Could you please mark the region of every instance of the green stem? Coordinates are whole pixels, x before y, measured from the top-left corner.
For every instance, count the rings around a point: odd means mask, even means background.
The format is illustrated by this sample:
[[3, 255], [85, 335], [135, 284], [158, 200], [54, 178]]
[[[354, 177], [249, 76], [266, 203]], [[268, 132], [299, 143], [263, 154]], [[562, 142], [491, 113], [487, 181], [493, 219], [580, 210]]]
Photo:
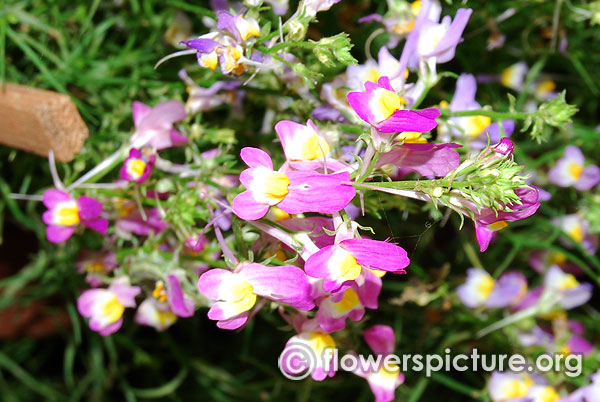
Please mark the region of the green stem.
[[[280, 57], [275, 54], [271, 54], [271, 57], [281, 62], [287, 66], [291, 69], [293, 69], [293, 65], [291, 63], [284, 59]], [[256, 48], [260, 51], [264, 53], [270, 53], [270, 49], [269, 49], [264, 46], [256, 46]]]
[[517, 100], [514, 107], [518, 110], [522, 109], [522, 105], [523, 105], [526, 99], [528, 94], [530, 93], [530, 89], [534, 81], [536, 80], [546, 63], [546, 57], [543, 57], [535, 63], [529, 71], [527, 75], [523, 86], [523, 90], [519, 94]]
[[419, 106], [424, 100], [428, 94], [432, 87], [428, 85], [427, 85], [419, 97], [413, 104], [411, 107], [416, 110]]
[[[257, 39], [257, 43], [264, 43], [280, 35], [280, 31], [279, 28], [265, 36]], [[286, 34], [289, 29], [287, 22], [281, 26], [281, 34]]]
[[356, 180], [359, 184], [365, 181], [373, 171], [381, 153], [379, 151], [375, 151], [375, 152], [369, 163], [367, 170]]
[[506, 119], [512, 119], [523, 120], [531, 116], [533, 114], [522, 112], [499, 112], [483, 109], [472, 110], [464, 111], [459, 111], [453, 112], [445, 109], [441, 111], [442, 117], [453, 117], [476, 116], [486, 116], [495, 119], [503, 120]]
[[316, 43], [304, 42], [284, 42], [276, 45], [272, 47], [267, 49], [268, 50], [264, 53], [276, 53], [280, 50], [291, 47], [302, 48], [307, 48], [311, 49], [314, 48]]

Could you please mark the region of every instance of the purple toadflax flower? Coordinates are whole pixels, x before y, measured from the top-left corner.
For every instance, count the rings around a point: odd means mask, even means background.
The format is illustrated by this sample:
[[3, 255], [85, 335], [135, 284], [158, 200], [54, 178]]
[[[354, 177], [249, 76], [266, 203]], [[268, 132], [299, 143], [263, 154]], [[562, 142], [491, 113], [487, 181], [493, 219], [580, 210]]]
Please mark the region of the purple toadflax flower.
[[519, 302], [523, 297], [527, 290], [527, 282], [525, 278], [521, 273], [515, 272], [508, 272], [502, 275], [496, 281], [485, 270], [478, 268], [472, 268], [467, 271], [467, 278], [466, 282], [457, 288], [457, 294], [462, 303], [471, 308], [485, 307], [490, 308], [499, 308], [508, 306]]
[[[474, 116], [454, 117], [448, 120], [454, 124], [449, 125], [449, 130], [442, 130], [438, 127], [438, 134], [447, 138], [449, 133], [458, 138], [463, 138], [468, 141], [471, 148], [476, 149], [483, 149], [486, 145], [488, 141], [488, 134], [490, 143], [498, 143], [500, 140], [501, 131], [499, 123], [492, 123], [491, 118], [484, 116], [478, 115]], [[457, 80], [455, 93], [448, 107], [449, 111], [464, 111], [480, 109], [481, 105], [475, 100], [475, 96], [477, 89], [476, 81], [474, 76], [469, 74], [461, 74]], [[506, 120], [502, 122], [502, 127], [505, 137], [509, 137], [514, 130], [514, 120]], [[448, 140], [448, 138], [442, 140]]]
[[585, 159], [583, 154], [579, 148], [571, 145], [566, 147], [564, 156], [558, 160], [553, 168], [548, 172], [548, 176], [551, 183], [555, 184], [561, 187], [566, 187], [573, 186], [578, 190], [583, 191], [588, 190], [600, 183], [600, 167], [592, 164], [585, 167]]
[[245, 41], [260, 35], [260, 28], [257, 21], [253, 18], [247, 17], [240, 15], [233, 15], [223, 9], [217, 12], [217, 27], [219, 31], [211, 32], [189, 41], [182, 41], [188, 48], [196, 50], [197, 59], [200, 66], [214, 70], [220, 64], [221, 70], [223, 74], [233, 73], [239, 75], [246, 69], [243, 63], [243, 53], [244, 49], [242, 45]]

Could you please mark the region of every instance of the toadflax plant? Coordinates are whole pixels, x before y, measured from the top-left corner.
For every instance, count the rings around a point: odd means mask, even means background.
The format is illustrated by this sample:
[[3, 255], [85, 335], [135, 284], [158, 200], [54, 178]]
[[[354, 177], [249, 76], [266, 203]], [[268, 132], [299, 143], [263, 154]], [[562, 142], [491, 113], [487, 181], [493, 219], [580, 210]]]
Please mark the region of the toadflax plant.
[[[43, 194], [48, 241], [60, 244], [90, 228], [103, 238], [96, 250], [85, 251], [78, 265], [92, 287], [82, 292], [76, 305], [93, 330], [105, 336], [115, 332], [129, 321], [126, 310], [135, 309], [135, 323], [164, 331], [180, 319], [205, 315], [224, 331], [243, 328], [260, 313], [278, 315], [277, 320], [289, 324], [289, 343], [273, 347], [284, 349], [303, 343], [319, 357], [324, 349], [347, 344], [352, 335], [360, 332], [376, 355], [387, 355], [395, 351], [394, 329], [382, 324], [365, 326], [367, 310], [378, 310], [383, 281], [411, 278], [411, 261], [405, 245], [363, 224], [378, 213], [369, 202], [373, 194], [391, 196], [398, 205], [417, 205], [411, 211], [422, 209], [421, 219], [447, 219], [454, 212], [482, 253], [493, 246], [502, 229], [535, 215], [546, 194], [519, 160], [520, 148], [510, 138], [519, 122], [539, 139], [545, 126], [566, 126], [575, 110], [558, 93], [538, 92], [539, 107], [518, 110], [513, 98], [507, 111], [497, 111], [476, 102], [477, 82], [474, 75], [439, 71], [458, 53], [472, 10], [460, 7], [454, 16], [445, 15], [437, 0], [416, 1], [401, 8], [392, 1], [386, 15], [368, 16], [360, 20], [382, 25], [391, 38], [376, 56], [359, 65], [351, 54], [353, 44], [345, 33], [316, 40], [306, 38], [311, 22], [339, 1], [302, 0], [288, 18], [272, 19], [273, 13], [286, 16], [287, 2], [249, 0], [231, 9], [223, 2], [215, 2], [214, 18], [204, 17], [207, 32], [181, 41], [182, 50], [166, 55], [157, 65], [187, 61], [197, 64], [179, 71], [188, 91], [187, 101], [157, 99], [149, 105], [131, 100], [131, 135], [118, 150], [72, 183], [63, 184], [52, 165], [54, 185]], [[471, 268], [454, 301], [471, 309], [506, 309], [506, 316], [479, 334], [483, 336], [522, 320], [582, 305], [591, 296], [591, 288], [557, 266], [558, 256], [537, 256], [544, 285], [529, 291], [526, 277], [513, 271], [496, 278], [480, 267]], [[549, 182], [586, 191], [599, 184], [597, 166], [587, 162], [578, 147], [570, 146], [549, 173]], [[355, 372], [368, 381], [377, 401], [391, 401], [405, 374], [382, 369], [375, 372]], [[538, 391], [533, 382], [511, 383], [494, 374], [490, 390], [493, 400], [518, 400]], [[223, 105], [229, 105], [241, 121], [261, 121], [261, 128], [250, 138], [239, 137], [221, 116]], [[574, 246], [594, 249], [598, 239], [584, 229], [585, 217], [579, 217], [578, 228], [567, 229]], [[516, 91], [531, 91], [512, 69], [496, 79]], [[455, 92], [435, 100], [431, 91], [449, 77], [456, 77]], [[303, 369], [317, 382], [336, 374], [320, 363]], [[280, 368], [288, 374], [296, 373], [298, 366], [289, 362]], [[116, 181], [98, 182], [112, 175]]]

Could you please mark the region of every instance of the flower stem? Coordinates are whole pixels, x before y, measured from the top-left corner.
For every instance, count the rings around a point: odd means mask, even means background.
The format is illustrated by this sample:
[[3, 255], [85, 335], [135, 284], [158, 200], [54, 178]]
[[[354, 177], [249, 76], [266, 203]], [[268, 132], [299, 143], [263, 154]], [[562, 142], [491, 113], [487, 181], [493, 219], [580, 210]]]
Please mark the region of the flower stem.
[[517, 112], [500, 112], [489, 110], [484, 109], [480, 109], [464, 111], [457, 111], [453, 112], [445, 109], [441, 111], [443, 117], [452, 117], [475, 116], [486, 116], [491, 118], [500, 120], [509, 119], [523, 120], [531, 116], [533, 113]]

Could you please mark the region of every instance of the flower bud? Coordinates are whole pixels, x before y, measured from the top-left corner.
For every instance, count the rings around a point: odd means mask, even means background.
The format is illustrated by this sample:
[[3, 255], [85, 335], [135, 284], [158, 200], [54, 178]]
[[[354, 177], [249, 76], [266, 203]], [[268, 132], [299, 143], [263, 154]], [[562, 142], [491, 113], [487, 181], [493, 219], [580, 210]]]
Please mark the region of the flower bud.
[[507, 138], [502, 138], [500, 142], [491, 148], [496, 152], [505, 155], [511, 156], [513, 154], [514, 146], [514, 142]]
[[299, 42], [303, 40], [306, 34], [307, 30], [307, 25], [297, 20], [290, 20], [288, 23], [288, 31], [287, 40], [294, 42]]

